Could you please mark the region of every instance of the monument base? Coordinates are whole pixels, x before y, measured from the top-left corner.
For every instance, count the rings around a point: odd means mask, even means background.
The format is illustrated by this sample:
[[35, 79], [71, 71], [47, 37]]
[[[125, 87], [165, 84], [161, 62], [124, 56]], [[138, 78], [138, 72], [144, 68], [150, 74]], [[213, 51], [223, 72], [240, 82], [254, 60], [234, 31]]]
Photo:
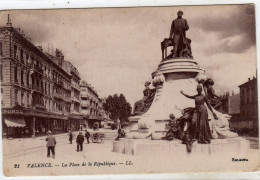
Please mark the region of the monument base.
[[[171, 155], [178, 156], [188, 155], [186, 151], [186, 145], [181, 143], [181, 140], [175, 140], [171, 141], [161, 140], [139, 139], [119, 139], [119, 141], [113, 141], [113, 152], [135, 155], [145, 155], [145, 156], [149, 155], [154, 156], [154, 155], [158, 156], [162, 155], [163, 156]], [[200, 144], [196, 142], [193, 143], [192, 150], [191, 154], [204, 155], [211, 155], [209, 156], [216, 155], [223, 156], [223, 153], [232, 155], [242, 155], [246, 153], [250, 150], [250, 141], [246, 140], [241, 137], [236, 138], [218, 139], [212, 139], [211, 144]]]

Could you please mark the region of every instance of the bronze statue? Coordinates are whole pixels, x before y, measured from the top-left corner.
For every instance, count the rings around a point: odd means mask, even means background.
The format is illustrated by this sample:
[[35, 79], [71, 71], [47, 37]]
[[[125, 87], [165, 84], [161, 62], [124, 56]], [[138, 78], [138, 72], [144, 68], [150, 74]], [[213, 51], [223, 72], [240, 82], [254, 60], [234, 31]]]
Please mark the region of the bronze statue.
[[134, 104], [133, 113], [132, 115], [141, 115], [148, 111], [148, 110], [150, 107], [153, 101], [155, 94], [155, 88], [151, 89], [150, 90], [149, 85], [152, 83], [148, 81], [146, 82], [145, 83], [145, 88], [143, 92], [144, 96], [141, 100], [138, 101]]
[[222, 102], [220, 101], [222, 101], [221, 97], [217, 96], [213, 87], [214, 83], [214, 81], [210, 78], [208, 79], [204, 82], [204, 86], [206, 87], [206, 94], [210, 103], [213, 108], [219, 111], [221, 111]]
[[203, 89], [201, 85], [199, 85], [198, 84], [197, 89], [198, 94], [193, 96], [192, 96], [185, 94], [181, 89], [180, 93], [184, 95], [185, 97], [196, 100], [195, 101], [195, 109], [193, 113], [192, 120], [192, 136], [193, 138], [198, 140], [199, 143], [204, 143], [209, 144], [212, 138], [212, 137], [208, 120], [208, 113], [205, 104], [205, 102], [207, 106], [212, 113], [215, 119], [217, 120], [218, 118], [216, 114], [214, 112], [209, 102], [207, 97], [202, 94], [202, 91]]
[[[186, 32], [189, 28], [188, 24], [186, 19], [182, 18], [183, 13], [182, 11], [178, 11], [177, 16], [178, 14], [178, 18], [172, 21], [169, 39], [165, 38], [163, 42], [161, 43], [162, 55], [162, 60], [167, 59], [179, 57], [192, 58], [191, 43], [191, 39], [187, 38], [186, 37]], [[173, 50], [172, 50], [170, 55], [168, 57], [167, 54], [167, 47], [169, 46], [173, 46]]]

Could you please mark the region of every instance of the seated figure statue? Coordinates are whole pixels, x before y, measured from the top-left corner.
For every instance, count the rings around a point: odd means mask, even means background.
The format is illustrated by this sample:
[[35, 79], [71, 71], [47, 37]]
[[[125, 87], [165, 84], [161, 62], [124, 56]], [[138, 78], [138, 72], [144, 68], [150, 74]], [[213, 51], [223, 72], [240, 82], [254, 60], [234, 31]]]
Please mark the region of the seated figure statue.
[[214, 88], [213, 89], [214, 82], [213, 80], [209, 78], [209, 79], [206, 80], [204, 84], [204, 85], [206, 89], [206, 94], [210, 103], [213, 108], [219, 111], [221, 110], [221, 106], [222, 104], [221, 99], [220, 97], [216, 95]]
[[151, 89], [150, 90], [149, 85], [152, 83], [148, 81], [146, 82], [145, 83], [145, 88], [143, 92], [144, 96], [141, 100], [138, 101], [134, 104], [133, 113], [132, 115], [141, 115], [148, 111], [148, 110], [150, 107], [153, 101], [155, 94], [155, 88]]
[[[211, 120], [209, 121], [211, 132], [212, 130], [212, 135], [213, 139], [224, 138], [230, 138], [239, 136], [235, 133], [229, 130], [229, 122], [227, 118], [226, 114], [221, 113], [219, 110], [215, 109], [216, 106], [216, 108], [221, 107], [221, 99], [217, 97], [216, 96], [215, 92], [212, 86], [213, 86], [214, 82], [212, 79], [206, 77], [206, 75], [202, 73], [199, 73], [196, 78], [196, 79], [200, 85], [201, 84], [204, 88], [202, 93], [206, 95], [207, 95], [208, 98], [210, 102], [210, 104], [212, 103], [213, 110], [216, 114], [218, 118], [218, 120], [216, 120], [213, 118], [211, 113], [209, 111], [209, 117]], [[213, 97], [215, 98], [210, 98]]]

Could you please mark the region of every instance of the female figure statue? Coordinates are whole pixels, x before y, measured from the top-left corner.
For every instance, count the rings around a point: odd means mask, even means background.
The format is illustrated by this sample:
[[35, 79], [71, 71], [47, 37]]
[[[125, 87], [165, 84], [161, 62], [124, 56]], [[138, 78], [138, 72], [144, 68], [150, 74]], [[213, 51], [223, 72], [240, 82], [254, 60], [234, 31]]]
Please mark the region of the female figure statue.
[[144, 96], [141, 100], [137, 101], [134, 105], [133, 111], [133, 115], [140, 115], [145, 113], [146, 112], [147, 112], [151, 105], [153, 101], [155, 94], [155, 89], [151, 89], [150, 90], [149, 85], [152, 83], [148, 81], [146, 82], [145, 83], [145, 89], [143, 91]]
[[222, 104], [221, 99], [220, 97], [216, 95], [214, 88], [213, 89], [214, 82], [213, 80], [209, 78], [210, 79], [207, 79], [204, 83], [205, 88], [206, 86], [206, 94], [208, 98], [210, 104], [214, 109], [219, 110], [220, 110]]
[[188, 98], [195, 99], [195, 109], [194, 113], [192, 117], [192, 132], [190, 132], [192, 137], [193, 138], [198, 140], [198, 144], [199, 143], [209, 144], [212, 138], [209, 124], [208, 119], [208, 114], [206, 106], [204, 104], [206, 103], [208, 107], [212, 113], [215, 119], [218, 119], [216, 115], [213, 111], [211, 105], [210, 105], [206, 96], [202, 94], [202, 86], [198, 84], [197, 89], [198, 94], [193, 96], [188, 95], [183, 92], [182, 90], [180, 91], [184, 96]]

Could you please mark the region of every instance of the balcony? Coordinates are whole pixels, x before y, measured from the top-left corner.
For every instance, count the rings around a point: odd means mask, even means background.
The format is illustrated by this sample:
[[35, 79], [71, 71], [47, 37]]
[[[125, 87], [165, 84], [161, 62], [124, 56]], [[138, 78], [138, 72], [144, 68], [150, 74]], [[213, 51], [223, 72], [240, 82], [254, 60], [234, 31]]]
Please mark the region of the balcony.
[[89, 103], [85, 102], [81, 102], [81, 106], [84, 107], [90, 107]]
[[80, 103], [80, 99], [75, 97], [72, 97], [72, 101]]
[[80, 91], [80, 86], [78, 84], [72, 83], [71, 86], [73, 88], [79, 91]]
[[[59, 99], [63, 99], [63, 95], [62, 94], [54, 93], [53, 92], [53, 97]], [[66, 98], [65, 97], [65, 99], [66, 99]]]
[[66, 97], [63, 99], [63, 100], [67, 102], [71, 102], [71, 98], [69, 97], [70, 98]]
[[34, 107], [35, 109], [46, 110], [47, 110], [45, 106], [40, 104], [35, 104]]
[[87, 93], [81, 93], [81, 97], [86, 98], [86, 99], [89, 98], [89, 97]]
[[32, 85], [32, 90], [39, 93], [43, 94], [44, 93], [43, 89], [34, 85], [33, 87]]
[[14, 82], [15, 84], [19, 84], [18, 79], [15, 79]]
[[56, 82], [58, 83], [57, 84], [61, 86], [62, 88], [64, 84], [64, 82], [60, 80]]
[[32, 73], [37, 72], [43, 75], [43, 69], [38, 66], [37, 66], [34, 64], [29, 64], [30, 68], [30, 72]]

